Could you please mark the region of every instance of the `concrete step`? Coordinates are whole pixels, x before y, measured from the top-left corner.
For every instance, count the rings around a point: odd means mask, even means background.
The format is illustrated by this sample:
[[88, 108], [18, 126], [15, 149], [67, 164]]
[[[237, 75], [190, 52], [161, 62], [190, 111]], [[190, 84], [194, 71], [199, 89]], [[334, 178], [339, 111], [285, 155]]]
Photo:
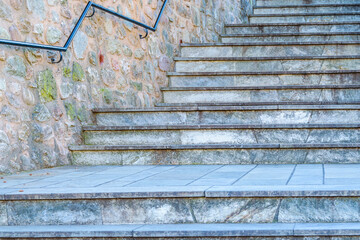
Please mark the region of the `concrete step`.
[[231, 87], [254, 86], [262, 86], [281, 85], [285, 86], [290, 85], [325, 85], [360, 84], [360, 71], [349, 71], [341, 70], [339, 71], [313, 71], [287, 72], [283, 71], [277, 72], [252, 72], [248, 73], [236, 72], [192, 72], [188, 73], [178, 72], [171, 72], [166, 75], [169, 77], [169, 87]]
[[305, 13], [297, 14], [293, 13], [289, 15], [290, 14], [265, 14], [261, 15], [259, 14], [250, 16], [249, 18], [251, 23], [289, 23], [294, 22], [292, 23], [319, 22], [345, 22], [360, 21], [360, 12], [350, 12], [344, 13]]
[[231, 24], [225, 25], [225, 34], [265, 34], [288, 33], [302, 33], [325, 32], [331, 33], [336, 32], [345, 32], [343, 33], [352, 32], [360, 32], [360, 22], [322, 22], [292, 23], [286, 22], [288, 23], [276, 23], [254, 24]]
[[280, 57], [229, 57], [225, 58], [217, 57], [209, 58], [211, 57], [203, 58], [174, 58], [175, 62], [175, 68], [177, 72], [258, 72], [281, 71], [314, 71], [337, 70], [357, 70], [360, 63], [360, 55], [349, 55], [347, 56], [302, 56]]
[[343, 239], [347, 239], [360, 237], [360, 223], [350, 223], [302, 224], [285, 224], [180, 224], [134, 225], [130, 224], [124, 225], [70, 225], [60, 226], [56, 225], [48, 226], [10, 226], [0, 228], [0, 237], [10, 239], [16, 238], [27, 239], [39, 238], [54, 239], [64, 238], [71, 239], [119, 238], [124, 239], [159, 239], [170, 238], [174, 240], [195, 239], [210, 239], [217, 240], [231, 238], [259, 238], [271, 240], [280, 238], [285, 240], [290, 239], [308, 239], [311, 237], [321, 238], [328, 237], [334, 237]]
[[351, 143], [360, 142], [360, 124], [298, 124], [294, 125], [284, 124], [276, 125], [183, 125], [161, 126], [91, 126], [83, 127], [84, 144], [89, 145], [154, 145], [158, 146], [165, 145], [198, 145], [203, 144], [207, 145], [212, 144], [252, 144], [283, 143]]
[[339, 103], [328, 104], [316, 103], [319, 105], [311, 105], [307, 104], [299, 105], [284, 102], [283, 105], [265, 105], [262, 103], [258, 106], [247, 102], [247, 105], [229, 106], [185, 106], [163, 107], [140, 109], [135, 108], [125, 109], [93, 109], [95, 116], [97, 125], [106, 126], [124, 126], [159, 125], [160, 122], [163, 125], [177, 125], [184, 124], [188, 125], [207, 124], [307, 124], [329, 124], [333, 123], [338, 124], [345, 124], [359, 123], [360, 115], [360, 104], [346, 105]]
[[203, 103], [210, 102], [208, 103], [219, 102], [223, 103], [230, 102], [262, 102], [271, 101], [275, 103], [280, 102], [294, 102], [298, 101], [303, 102], [309, 101], [311, 102], [322, 101], [345, 102], [360, 102], [360, 85], [314, 85], [312, 86], [260, 86], [238, 87], [198, 87], [192, 88], [188, 87], [178, 88], [162, 88], [163, 96], [163, 103]]
[[203, 144], [197, 145], [106, 145], [86, 145], [72, 146], [69, 148], [72, 153], [72, 163], [76, 165], [179, 165], [236, 164], [308, 164], [329, 163], [334, 164], [347, 163], [360, 163], [360, 143], [307, 143], [303, 144], [291, 143], [282, 144], [272, 143], [267, 144], [213, 144], [207, 145]]
[[280, 57], [223, 57], [185, 58], [174, 58], [175, 62], [175, 68], [177, 72], [258, 72], [281, 71], [315, 71], [338, 70], [357, 70], [360, 63], [360, 55], [348, 55], [346, 56], [302, 56]]
[[288, 6], [284, 5], [276, 6], [272, 6], [254, 7], [254, 13], [255, 15], [260, 14], [288, 14], [290, 15], [296, 13], [294, 14], [309, 13], [337, 13], [356, 12], [360, 12], [360, 5], [359, 3], [357, 4], [323, 4], [301, 5], [295, 5], [297, 6], [290, 5]]
[[71, 166], [27, 172], [3, 177], [7, 184], [2, 183], [1, 201], [2, 205], [0, 234], [13, 227], [14, 232], [33, 226], [33, 233], [40, 232], [40, 226], [49, 226], [48, 233], [63, 230], [51, 228], [54, 225], [84, 225], [82, 231], [87, 229], [86, 225], [93, 225], [96, 231], [112, 229], [109, 225], [136, 224], [140, 225], [155, 224], [275, 223], [343, 223], [360, 222], [359, 207], [360, 203], [359, 172], [360, 168], [359, 164], [289, 164], [287, 165], [230, 165], [146, 166]]
[[274, 42], [252, 43], [203, 43], [181, 44], [181, 57], [265, 57], [288, 56], [327, 56], [356, 55], [360, 53], [360, 41], [344, 42], [335, 42], [325, 41], [323, 42], [304, 42], [300, 43], [294, 42]]
[[360, 1], [358, 0], [285, 0], [287, 1], [281, 0], [257, 0], [256, 3], [257, 6], [271, 6], [290, 5], [296, 5], [294, 6], [303, 5], [323, 4], [331, 4], [329, 5], [338, 4], [360, 4]]
[[254, 43], [271, 42], [313, 42], [336, 41], [360, 41], [360, 32], [336, 32], [332, 33], [326, 32], [309, 32], [307, 33], [278, 33], [272, 34], [274, 33], [260, 34], [262, 33], [254, 34], [226, 34], [222, 35], [221, 39], [222, 43], [245, 43], [250, 42]]

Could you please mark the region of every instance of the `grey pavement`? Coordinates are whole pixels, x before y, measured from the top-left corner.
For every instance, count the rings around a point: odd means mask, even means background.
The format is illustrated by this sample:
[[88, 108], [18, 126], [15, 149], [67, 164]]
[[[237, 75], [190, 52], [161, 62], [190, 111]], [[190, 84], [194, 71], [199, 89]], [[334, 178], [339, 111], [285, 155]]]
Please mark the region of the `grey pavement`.
[[356, 188], [360, 183], [360, 164], [304, 164], [302, 165], [206, 165], [172, 166], [70, 166], [27, 172], [1, 177], [0, 186], [0, 194], [14, 193], [19, 194], [33, 192], [46, 193], [57, 192], [69, 193], [82, 192], [86, 189], [89, 192], [102, 192], [112, 189], [146, 189], [153, 188], [164, 189], [168, 187], [192, 187], [201, 186], [205, 189], [212, 187], [232, 187], [236, 189], [253, 186], [284, 187], [288, 190], [297, 186], [307, 186], [312, 189], [322, 186], [347, 186], [351, 189]]

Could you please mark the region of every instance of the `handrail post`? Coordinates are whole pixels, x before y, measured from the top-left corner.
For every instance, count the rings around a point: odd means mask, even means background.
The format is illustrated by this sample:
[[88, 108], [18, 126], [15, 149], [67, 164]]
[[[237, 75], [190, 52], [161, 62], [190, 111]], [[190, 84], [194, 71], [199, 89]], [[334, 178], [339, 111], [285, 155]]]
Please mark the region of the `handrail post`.
[[[148, 36], [149, 30], [155, 32], [164, 10], [168, 0], [164, 0], [164, 1], [153, 28], [145, 24], [125, 16], [118, 13], [114, 11], [92, 2], [93, 1], [89, 1], [86, 6], [76, 24], [65, 44], [64, 47], [41, 44], [24, 42], [8, 40], [4, 39], [0, 39], [0, 44], [22, 47], [40, 49], [52, 51], [58, 51], [60, 55], [60, 59], [57, 61], [53, 58], [51, 60], [52, 63], [58, 63], [62, 61], [63, 57], [62, 52], [66, 52], [83, 22], [86, 17], [92, 17], [95, 13], [95, 7], [103, 11], [122, 19], [144, 28], [146, 32], [145, 36], [140, 35], [141, 40]], [[93, 8], [93, 13], [89, 16], [86, 15], [92, 6]]]

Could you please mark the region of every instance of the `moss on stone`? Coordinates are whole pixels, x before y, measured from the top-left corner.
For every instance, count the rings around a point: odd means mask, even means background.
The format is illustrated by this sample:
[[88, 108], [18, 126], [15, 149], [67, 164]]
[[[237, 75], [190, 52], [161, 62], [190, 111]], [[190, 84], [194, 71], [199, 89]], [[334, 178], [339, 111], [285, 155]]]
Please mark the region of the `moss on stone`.
[[83, 123], [87, 122], [88, 118], [87, 115], [87, 111], [85, 107], [86, 106], [82, 106], [82, 107], [78, 109], [77, 114], [77, 119], [82, 123]]
[[101, 89], [102, 94], [103, 92], [103, 97], [104, 101], [108, 104], [111, 104], [113, 98], [113, 94], [112, 93], [109, 89], [105, 88], [106, 89]]
[[44, 102], [49, 102], [55, 100], [57, 97], [57, 88], [55, 79], [51, 70], [47, 69], [47, 70], [40, 72], [37, 79], [37, 84], [41, 101]]
[[131, 85], [138, 91], [142, 91], [143, 89], [143, 84], [140, 82], [131, 82]]
[[79, 63], [75, 62], [73, 63], [72, 76], [72, 77], [74, 81], [84, 81], [85, 77], [85, 73], [82, 67]]
[[71, 76], [71, 69], [69, 67], [65, 67], [63, 70], [63, 76], [67, 78], [70, 78]]
[[68, 118], [73, 121], [77, 117], [76, 110], [76, 109], [72, 103], [65, 103], [65, 107]]

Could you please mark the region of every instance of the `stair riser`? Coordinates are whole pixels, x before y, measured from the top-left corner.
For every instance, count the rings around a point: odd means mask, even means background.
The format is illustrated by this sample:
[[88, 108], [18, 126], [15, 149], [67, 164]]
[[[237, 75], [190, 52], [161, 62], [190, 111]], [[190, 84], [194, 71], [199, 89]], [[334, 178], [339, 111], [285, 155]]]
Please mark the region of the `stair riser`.
[[260, 42], [307, 42], [328, 41], [359, 41], [360, 39], [360, 35], [340, 35], [326, 36], [322, 36], [318, 35], [320, 36], [275, 36], [253, 37], [223, 37], [222, 39], [222, 43], [239, 43]]
[[307, 198], [186, 198], [144, 199], [119, 199], [97, 200], [55, 200], [26, 201], [3, 202], [8, 212], [8, 217], [1, 222], [2, 225], [24, 226], [31, 225], [99, 225], [132, 224], [199, 223], [267, 223], [330, 222], [360, 222], [359, 206], [360, 202], [359, 197], [350, 198], [340, 197], [316, 198], [311, 197]]
[[307, 13], [337, 13], [356, 12], [360, 12], [360, 6], [332, 6], [324, 7], [326, 6], [323, 6], [319, 7], [297, 7], [285, 8], [287, 7], [281, 8], [255, 8], [254, 10], [254, 14], [288, 14], [290, 15], [294, 13], [296, 14]]
[[126, 150], [112, 151], [76, 151], [72, 153], [72, 162], [76, 165], [183, 165], [206, 164], [297, 164], [307, 164], [330, 163], [338, 164], [345, 163], [360, 163], [360, 149], [342, 149], [337, 148], [317, 149], [312, 149], [226, 149], [208, 150], [210, 149], [194, 150], [136, 150], [130, 151]]
[[328, 85], [355, 84], [359, 84], [360, 74], [309, 74], [307, 75], [250, 75], [220, 76], [170, 76], [170, 80], [169, 85], [171, 87], [231, 87], [254, 86], [262, 86], [285, 85]]
[[267, 33], [271, 34], [278, 33], [302, 33], [325, 32], [360, 32], [360, 24], [353, 24], [333, 25], [299, 25], [277, 26], [257, 26], [227, 27], [225, 28], [226, 34], [254, 34]]
[[266, 57], [289, 56], [329, 56], [352, 55], [356, 55], [360, 53], [360, 44], [339, 45], [333, 44], [335, 45], [293, 45], [285, 46], [287, 45], [279, 46], [222, 46], [200, 47], [181, 47], [181, 56], [184, 57]]
[[286, 0], [285, 4], [284, 1], [285, 0], [257, 0], [256, 3], [257, 6], [269, 6], [292, 5], [298, 5], [317, 4], [356, 4], [360, 3], [360, 1], [358, 0]]
[[360, 14], [358, 15], [337, 15], [315, 16], [283, 16], [265, 17], [261, 17], [253, 16], [255, 17], [250, 17], [250, 23], [296, 23], [317, 22], [332, 22], [359, 21], [360, 19]]
[[325, 101], [334, 102], [356, 102], [360, 101], [360, 89], [314, 89], [296, 90], [290, 89], [292, 90], [236, 90], [214, 91], [163, 91], [163, 98], [165, 103], [216, 103], [245, 102], [267, 102], [267, 101], [276, 103], [279, 102], [287, 102], [291, 101], [296, 102], [315, 102], [320, 101], [327, 102]]
[[323, 59], [295, 60], [288, 59], [284, 60], [261, 60], [257, 61], [253, 60], [243, 60], [211, 61], [202, 60], [198, 61], [184, 61], [178, 60], [176, 63], [176, 71], [181, 72], [257, 72], [280, 71], [309, 71], [332, 70], [357, 70], [360, 65], [360, 59]]
[[360, 110], [276, 110], [276, 107], [272, 110], [262, 110], [261, 106], [259, 106], [259, 111], [254, 111], [238, 110], [210, 111], [202, 110], [204, 111], [185, 112], [156, 112], [122, 113], [96, 114], [97, 124], [104, 126], [120, 126], [159, 125], [160, 122], [163, 125], [176, 125], [185, 124], [189, 125], [204, 124], [298, 124], [305, 124], [338, 123], [336, 124], [347, 123], [359, 123], [360, 115]]
[[254, 144], [259, 143], [263, 144], [268, 143], [349, 143], [360, 142], [360, 130], [354, 129], [270, 129], [248, 130], [241, 130], [216, 129], [212, 130], [167, 130], [145, 131], [98, 131], [94, 132], [88, 131], [84, 133], [85, 145], [158, 145], [158, 146], [171, 144], [176, 145], [207, 144]]

